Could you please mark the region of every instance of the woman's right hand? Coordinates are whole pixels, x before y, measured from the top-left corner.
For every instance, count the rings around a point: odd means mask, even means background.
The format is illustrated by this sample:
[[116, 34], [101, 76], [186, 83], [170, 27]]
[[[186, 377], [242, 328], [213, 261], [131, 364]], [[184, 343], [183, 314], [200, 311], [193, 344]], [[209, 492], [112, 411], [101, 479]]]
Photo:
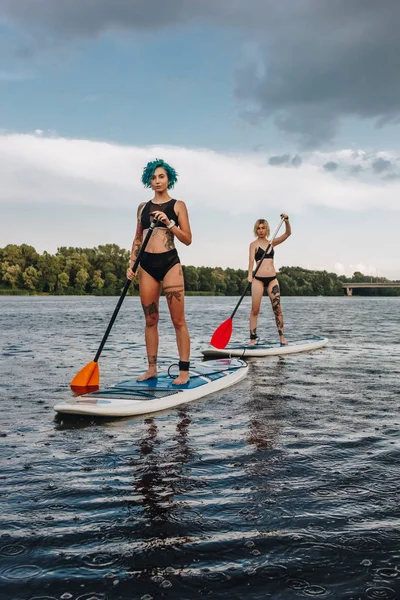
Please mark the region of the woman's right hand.
[[126, 275], [127, 279], [131, 280], [135, 278], [136, 275], [137, 274], [132, 271], [131, 267], [128, 267], [126, 273]]
[[251, 283], [253, 282], [254, 278], [253, 276], [248, 276], [248, 282]]

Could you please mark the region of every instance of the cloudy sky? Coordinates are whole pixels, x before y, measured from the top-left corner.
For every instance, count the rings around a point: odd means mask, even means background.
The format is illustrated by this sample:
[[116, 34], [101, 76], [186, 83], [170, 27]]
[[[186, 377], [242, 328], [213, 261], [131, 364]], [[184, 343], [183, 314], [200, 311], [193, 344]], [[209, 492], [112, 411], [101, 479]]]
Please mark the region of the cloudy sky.
[[187, 201], [194, 237], [193, 245], [179, 248], [184, 264], [247, 268], [247, 254], [255, 219], [265, 217], [275, 229], [281, 212], [289, 212], [294, 235], [276, 252], [277, 266], [294, 265], [349, 274], [354, 271], [400, 279], [400, 39], [400, 4], [397, 0], [333, 0], [201, 0], [68, 0], [0, 0], [0, 245], [26, 243], [54, 253], [58, 246], [92, 246], [112, 242], [128, 249], [134, 232], [137, 204], [151, 197], [139, 182], [145, 162], [160, 156], [172, 164], [181, 176], [173, 196]]

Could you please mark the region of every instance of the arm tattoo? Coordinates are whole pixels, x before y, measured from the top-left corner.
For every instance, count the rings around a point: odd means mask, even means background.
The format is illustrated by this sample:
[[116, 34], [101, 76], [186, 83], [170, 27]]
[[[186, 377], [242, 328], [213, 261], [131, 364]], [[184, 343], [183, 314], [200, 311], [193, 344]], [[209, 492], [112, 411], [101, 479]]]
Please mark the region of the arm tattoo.
[[137, 257], [139, 253], [141, 245], [141, 238], [140, 238], [137, 236], [134, 241], [133, 243], [132, 254], [132, 259], [133, 257]]
[[154, 314], [158, 314], [158, 307], [156, 302], [153, 302], [148, 305], [144, 305], [142, 302], [142, 305], [145, 316], [150, 316]]

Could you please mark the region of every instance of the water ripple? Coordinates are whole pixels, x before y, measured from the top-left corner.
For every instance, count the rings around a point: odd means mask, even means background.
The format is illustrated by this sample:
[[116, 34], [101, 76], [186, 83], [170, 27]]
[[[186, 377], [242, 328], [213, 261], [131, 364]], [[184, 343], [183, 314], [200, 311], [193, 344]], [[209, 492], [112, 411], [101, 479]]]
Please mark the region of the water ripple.
[[[282, 298], [288, 337], [303, 336], [312, 331], [329, 335], [331, 344], [319, 352], [251, 361], [248, 378], [236, 386], [180, 408], [148, 416], [119, 419], [54, 418], [52, 407], [61, 397], [69, 397], [70, 377], [86, 363], [97, 348], [115, 306], [116, 298], [64, 297], [22, 298], [1, 296], [0, 301], [0, 371], [2, 467], [0, 492], [3, 508], [0, 517], [0, 584], [7, 589], [7, 598], [39, 600], [83, 600], [176, 598], [272, 598], [290, 600], [296, 597], [395, 599], [400, 576], [398, 510], [400, 495], [399, 399], [400, 319], [399, 298]], [[102, 383], [113, 383], [145, 367], [142, 313], [139, 297], [128, 297], [100, 360]], [[201, 360], [200, 349], [223, 314], [229, 315], [236, 298], [188, 297], [186, 303], [194, 361]], [[176, 361], [174, 330], [170, 325], [166, 300], [161, 298], [160, 361], [164, 366]], [[235, 319], [234, 336], [239, 342], [247, 336], [250, 299], [246, 297]], [[268, 340], [277, 338], [272, 315], [267, 306], [260, 316], [259, 329]]]

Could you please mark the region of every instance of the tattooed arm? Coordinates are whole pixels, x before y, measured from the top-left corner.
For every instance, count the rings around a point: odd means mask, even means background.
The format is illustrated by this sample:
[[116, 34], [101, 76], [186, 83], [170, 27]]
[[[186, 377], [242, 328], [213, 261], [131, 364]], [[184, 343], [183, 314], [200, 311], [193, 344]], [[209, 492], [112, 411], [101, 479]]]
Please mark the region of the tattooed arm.
[[130, 260], [128, 269], [127, 270], [127, 278], [131, 279], [137, 274], [132, 271], [132, 269], [138, 255], [142, 244], [143, 236], [143, 228], [141, 222], [141, 213], [145, 203], [141, 203], [138, 208], [137, 215], [137, 226], [135, 236], [132, 245]]

